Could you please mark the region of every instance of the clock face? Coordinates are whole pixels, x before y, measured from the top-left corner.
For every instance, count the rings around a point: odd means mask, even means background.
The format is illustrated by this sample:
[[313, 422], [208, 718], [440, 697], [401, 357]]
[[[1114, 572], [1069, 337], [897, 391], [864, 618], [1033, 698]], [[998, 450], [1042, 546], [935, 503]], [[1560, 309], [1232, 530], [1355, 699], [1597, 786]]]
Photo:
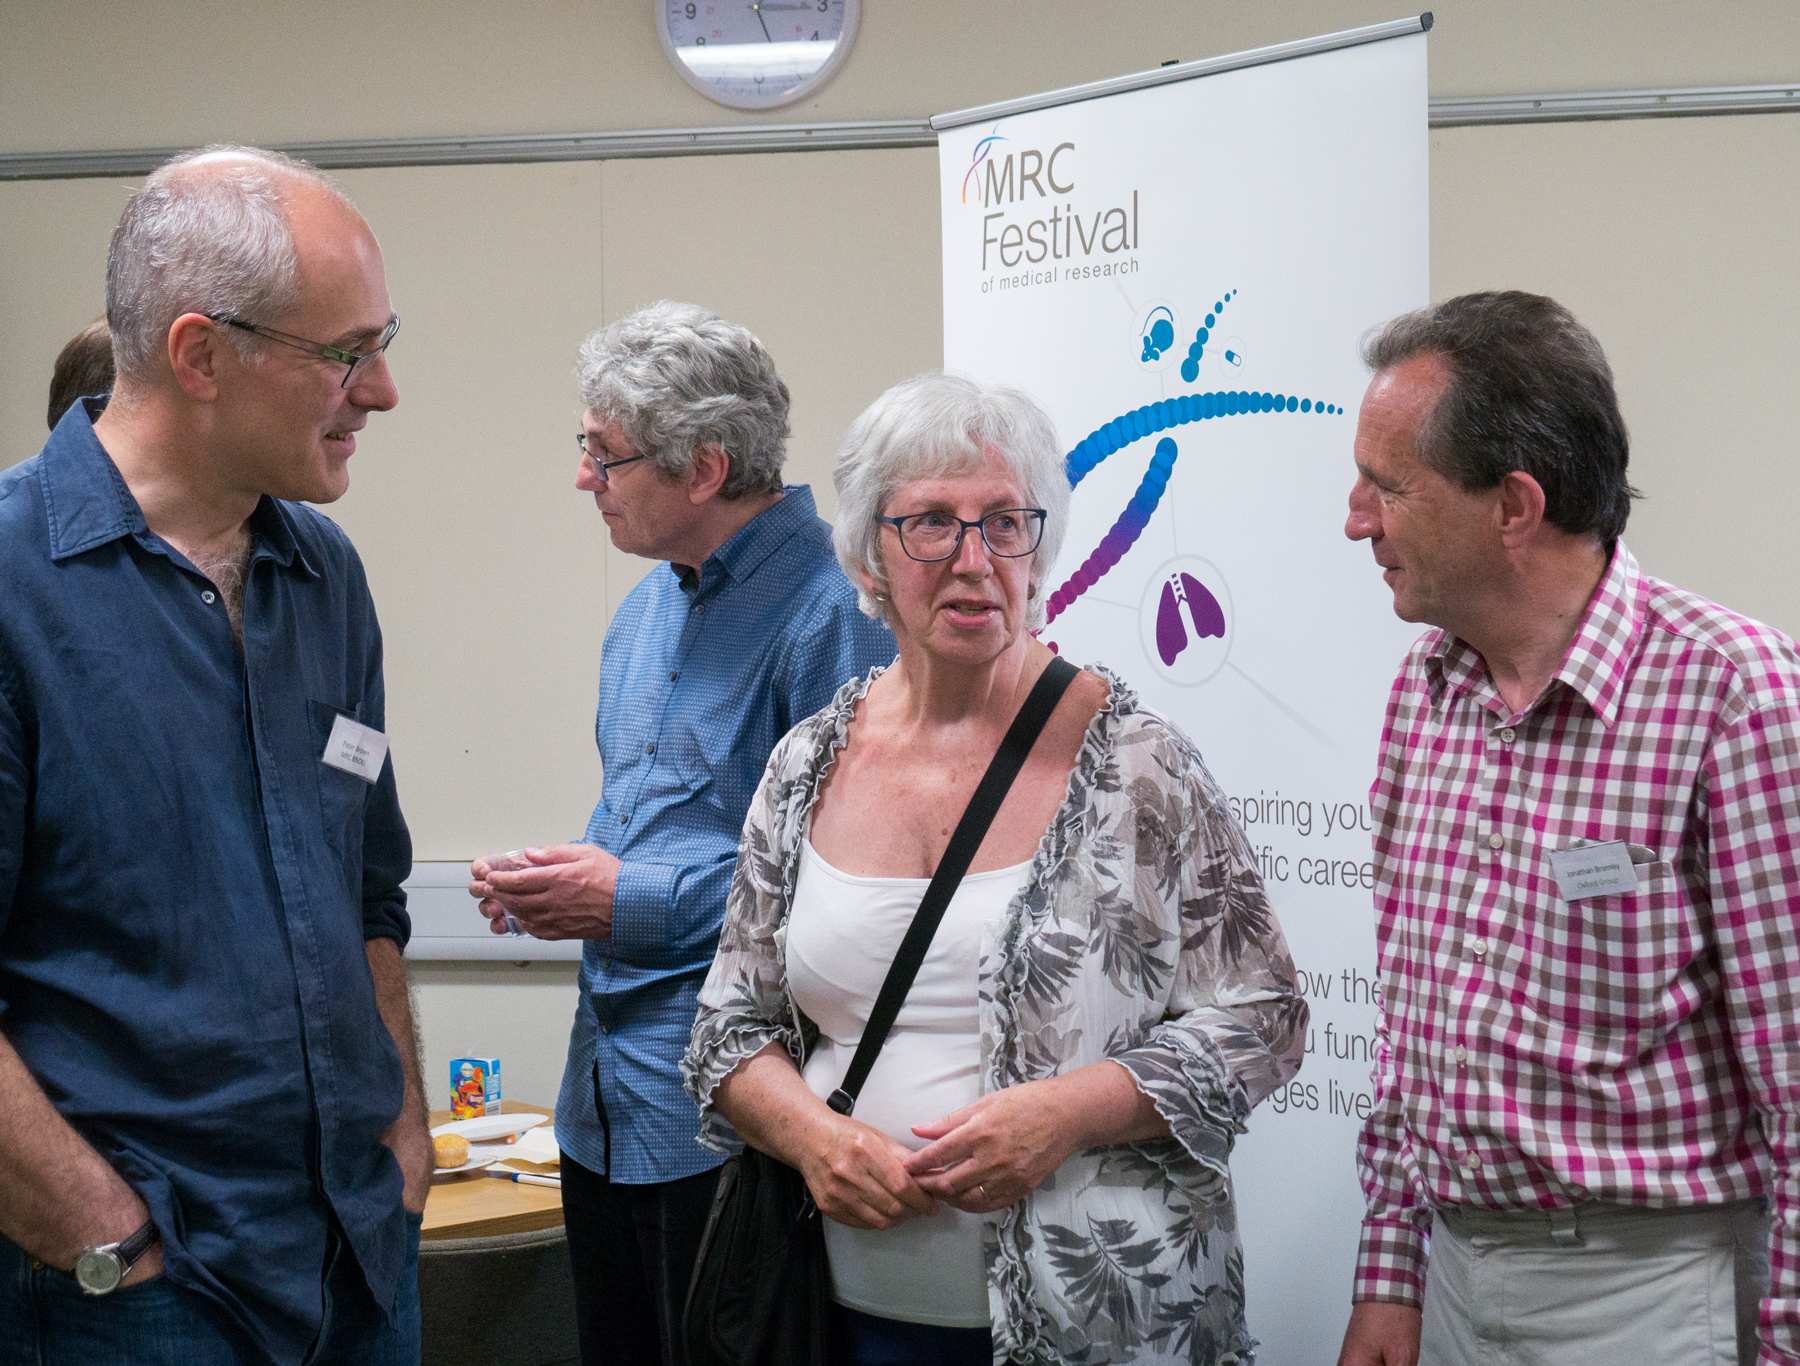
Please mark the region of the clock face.
[[689, 84], [715, 101], [738, 108], [771, 108], [801, 100], [826, 82], [846, 56], [855, 33], [860, 0], [655, 0], [660, 37], [677, 70]]

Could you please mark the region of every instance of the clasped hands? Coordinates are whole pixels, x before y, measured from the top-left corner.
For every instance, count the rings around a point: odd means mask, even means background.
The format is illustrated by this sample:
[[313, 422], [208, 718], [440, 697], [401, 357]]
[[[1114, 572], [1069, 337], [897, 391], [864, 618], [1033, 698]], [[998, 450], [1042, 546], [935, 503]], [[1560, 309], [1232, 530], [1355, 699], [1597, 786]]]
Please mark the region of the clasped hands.
[[489, 855], [472, 862], [469, 889], [494, 934], [507, 934], [506, 913], [510, 913], [518, 927], [534, 937], [545, 940], [606, 938], [611, 934], [613, 897], [621, 861], [600, 848], [585, 844], [564, 844], [523, 849], [519, 854], [529, 866], [505, 871], [491, 866], [503, 856]]
[[932, 1141], [916, 1152], [859, 1120], [830, 1112], [823, 1141], [815, 1145], [802, 1170], [817, 1205], [828, 1216], [851, 1227], [883, 1230], [916, 1216], [937, 1214], [939, 1201], [969, 1213], [984, 1214], [1007, 1208], [1040, 1184], [1076, 1149], [1077, 1141], [1051, 1097], [1048, 1082], [1029, 1082], [988, 1094], [938, 1120], [912, 1127], [913, 1134]]

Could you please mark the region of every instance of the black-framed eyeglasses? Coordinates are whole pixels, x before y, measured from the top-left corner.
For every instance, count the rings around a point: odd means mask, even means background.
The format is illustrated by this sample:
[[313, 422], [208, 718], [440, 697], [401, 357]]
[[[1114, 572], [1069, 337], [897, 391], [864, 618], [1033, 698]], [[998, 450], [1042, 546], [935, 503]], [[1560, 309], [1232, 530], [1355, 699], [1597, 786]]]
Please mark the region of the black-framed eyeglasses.
[[264, 339], [288, 346], [334, 364], [347, 366], [340, 388], [348, 388], [355, 377], [373, 360], [384, 353], [398, 331], [400, 320], [397, 315], [392, 316], [372, 348], [364, 351], [355, 351], [298, 337], [227, 315], [207, 315], [210, 320], [221, 325], [234, 327]]
[[931, 511], [901, 516], [877, 516], [876, 521], [896, 527], [904, 553], [917, 562], [934, 562], [950, 559], [958, 553], [965, 531], [978, 528], [989, 554], [1004, 558], [1017, 558], [1033, 553], [1039, 546], [1047, 513], [1042, 508], [1013, 508], [994, 511], [975, 521], [965, 520], [945, 511]]
[[606, 452], [596, 444], [596, 449], [590, 450], [588, 446], [589, 435], [584, 431], [578, 431], [576, 435], [577, 444], [601, 482], [609, 482], [609, 470], [650, 458], [646, 455], [638, 455], [610, 461], [601, 458]]

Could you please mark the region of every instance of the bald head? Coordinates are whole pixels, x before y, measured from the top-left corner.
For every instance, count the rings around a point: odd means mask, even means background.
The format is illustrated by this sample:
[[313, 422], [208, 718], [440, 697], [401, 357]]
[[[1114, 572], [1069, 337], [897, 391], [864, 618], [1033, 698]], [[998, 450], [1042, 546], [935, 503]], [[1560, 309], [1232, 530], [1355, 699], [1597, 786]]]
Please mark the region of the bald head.
[[[180, 155], [156, 170], [130, 199], [112, 238], [107, 272], [107, 312], [121, 392], [155, 383], [166, 362], [161, 356], [171, 324], [186, 312], [261, 321], [289, 315], [299, 302], [300, 280], [292, 221], [295, 212], [324, 212], [361, 222], [344, 194], [318, 170], [276, 152], [246, 147], [216, 146]], [[230, 340], [249, 359], [248, 338], [233, 334]]]

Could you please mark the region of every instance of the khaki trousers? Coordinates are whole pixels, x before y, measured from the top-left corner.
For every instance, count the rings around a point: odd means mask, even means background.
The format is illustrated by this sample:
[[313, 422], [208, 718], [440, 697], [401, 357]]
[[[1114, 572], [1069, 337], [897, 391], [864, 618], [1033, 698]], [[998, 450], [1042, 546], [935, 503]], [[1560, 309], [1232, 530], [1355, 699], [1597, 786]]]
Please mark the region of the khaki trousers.
[[1759, 1305], [1769, 1286], [1767, 1203], [1759, 1198], [1725, 1205], [1653, 1209], [1589, 1203], [1562, 1210], [1503, 1212], [1460, 1207], [1441, 1208], [1434, 1217], [1423, 1313], [1420, 1366], [1740, 1366], [1755, 1366]]

